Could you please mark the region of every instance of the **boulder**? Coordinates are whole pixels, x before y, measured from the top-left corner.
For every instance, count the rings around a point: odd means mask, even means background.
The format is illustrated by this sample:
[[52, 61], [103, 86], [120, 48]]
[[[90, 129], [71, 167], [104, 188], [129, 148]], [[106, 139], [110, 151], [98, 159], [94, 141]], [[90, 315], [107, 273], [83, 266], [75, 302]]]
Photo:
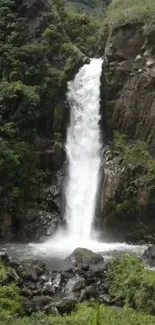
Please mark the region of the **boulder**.
[[107, 294], [102, 294], [99, 296], [99, 300], [103, 303], [107, 305], [109, 305], [111, 302], [110, 296]]
[[77, 301], [77, 300], [71, 297], [65, 297], [67, 298], [63, 298], [62, 301], [58, 302], [56, 305], [56, 307], [59, 313], [62, 314], [70, 314], [75, 308]]
[[26, 314], [29, 314], [27, 315], [31, 314], [31, 313], [36, 311], [36, 308], [35, 303], [30, 300], [26, 297], [23, 297], [22, 301], [23, 303], [23, 308]]
[[23, 278], [25, 281], [29, 281], [36, 282], [38, 281], [38, 277], [36, 271], [31, 265], [27, 264], [28, 265], [25, 265], [24, 273], [23, 274]]
[[66, 285], [66, 289], [71, 292], [76, 291], [78, 291], [84, 288], [85, 284], [85, 279], [81, 277], [77, 276], [78, 277], [74, 277], [70, 279], [69, 279]]
[[72, 263], [79, 264], [95, 264], [104, 261], [102, 256], [99, 254], [95, 253], [92, 251], [85, 248], [78, 248], [73, 251], [73, 253], [66, 259], [69, 259]]
[[65, 278], [63, 274], [62, 273], [58, 273], [55, 278], [53, 282], [55, 288], [56, 287], [61, 287], [63, 285]]
[[88, 286], [81, 291], [81, 294], [78, 301], [81, 303], [82, 302], [85, 300], [87, 300], [91, 298], [96, 298], [97, 296], [97, 291], [95, 287], [91, 285], [89, 286]]
[[35, 301], [36, 310], [43, 310], [44, 306], [49, 305], [49, 304], [51, 300], [52, 299], [48, 296], [35, 296], [33, 299], [34, 303]]
[[144, 251], [143, 256], [144, 261], [148, 264], [150, 265], [148, 266], [154, 267], [155, 265], [155, 245], [153, 245], [149, 247]]

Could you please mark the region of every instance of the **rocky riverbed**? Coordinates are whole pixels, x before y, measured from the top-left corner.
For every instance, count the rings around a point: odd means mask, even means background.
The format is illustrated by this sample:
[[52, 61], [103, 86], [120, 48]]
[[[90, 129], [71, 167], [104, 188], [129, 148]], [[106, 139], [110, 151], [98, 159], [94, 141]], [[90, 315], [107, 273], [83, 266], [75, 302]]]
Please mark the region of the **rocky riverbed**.
[[[112, 260], [106, 261], [101, 255], [96, 254], [89, 250], [78, 248], [64, 261], [69, 264], [67, 268], [60, 271], [56, 267], [47, 265], [42, 260], [28, 260], [21, 261], [10, 256], [6, 253], [1, 253], [1, 260], [7, 268], [7, 276], [4, 281], [3, 285], [7, 285], [13, 282], [19, 287], [22, 297], [25, 314], [29, 315], [34, 312], [39, 311], [44, 311], [48, 313], [59, 314], [69, 313], [75, 309], [76, 304], [88, 300], [117, 306], [117, 304], [109, 294], [108, 285], [108, 269]], [[145, 261], [151, 266], [155, 266], [155, 260], [154, 256], [155, 248], [154, 245], [145, 251], [143, 255]]]

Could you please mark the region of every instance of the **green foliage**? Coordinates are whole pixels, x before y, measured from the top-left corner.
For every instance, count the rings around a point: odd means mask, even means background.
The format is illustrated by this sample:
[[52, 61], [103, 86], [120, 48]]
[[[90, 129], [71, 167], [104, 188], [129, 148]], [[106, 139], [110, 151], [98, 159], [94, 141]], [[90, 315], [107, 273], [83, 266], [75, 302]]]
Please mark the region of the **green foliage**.
[[1, 117], [3, 124], [3, 129], [5, 123], [9, 123], [10, 121], [14, 123], [14, 129], [16, 125], [17, 136], [20, 140], [24, 140], [24, 139], [32, 141], [36, 131], [36, 122], [38, 115], [37, 109], [39, 101], [39, 96], [36, 91], [36, 87], [28, 86], [24, 85], [21, 81], [9, 83], [3, 80], [0, 84], [0, 103], [3, 108]]
[[135, 201], [134, 203], [131, 201], [127, 199], [125, 199], [122, 203], [116, 204], [116, 212], [119, 213], [126, 213], [130, 212], [130, 213], [134, 212], [134, 205]]
[[1, 284], [2, 283], [6, 280], [7, 276], [6, 274], [7, 270], [3, 263], [0, 262], [0, 286]]
[[35, 151], [35, 144], [36, 137], [54, 137], [54, 133], [64, 134], [65, 123], [67, 114], [65, 104], [62, 99], [65, 98], [67, 81], [72, 78], [75, 72], [79, 67], [83, 57], [81, 51], [91, 56], [97, 51], [99, 39], [100, 23], [95, 19], [85, 14], [77, 14], [69, 12], [66, 8], [63, 0], [53, 0], [51, 8], [45, 12], [39, 12], [40, 17], [37, 21], [37, 28], [34, 20], [31, 20], [32, 30], [29, 26], [29, 18], [22, 6], [21, 1], [17, 0], [0, 0], [0, 114], [0, 198], [1, 212], [0, 216], [2, 219], [7, 211], [10, 214], [15, 225], [17, 216], [23, 217], [27, 208], [37, 201], [38, 185]]
[[84, 12], [88, 14], [90, 14], [95, 17], [99, 19], [103, 18], [105, 14], [105, 10], [106, 6], [110, 3], [110, 0], [80, 0], [82, 1], [74, 0], [68, 0], [67, 4], [67, 8], [70, 10], [75, 11], [79, 13], [83, 13]]
[[151, 156], [149, 152], [147, 144], [141, 141], [138, 141], [134, 143], [130, 144], [127, 143], [127, 138], [125, 134], [122, 134], [118, 132], [114, 132], [114, 148], [120, 150], [120, 151], [123, 155], [123, 164], [126, 166], [130, 164], [132, 165], [136, 165], [138, 164], [143, 166], [146, 170], [146, 177], [148, 178], [152, 178], [150, 177], [154, 176], [155, 170], [155, 160]]
[[27, 143], [23, 142], [5, 141], [0, 137], [0, 181], [1, 179], [0, 188], [0, 203], [4, 210], [16, 213], [19, 207], [19, 210], [22, 203], [26, 202], [36, 182], [35, 177], [35, 169], [34, 164], [35, 160], [33, 151]]
[[120, 259], [113, 262], [111, 266], [108, 274], [109, 280], [109, 291], [116, 301], [122, 301], [131, 307], [139, 311], [141, 311], [155, 315], [155, 271], [151, 271], [146, 269], [140, 260], [135, 257], [129, 256], [125, 256]]
[[154, 325], [155, 317], [149, 315], [145, 315], [142, 313], [137, 313], [127, 308], [120, 311], [115, 310], [117, 309], [105, 307], [104, 305], [97, 306], [96, 304], [86, 304], [80, 305], [77, 312], [69, 316], [54, 316], [50, 315], [48, 316], [44, 314], [40, 313], [34, 314], [30, 317], [18, 318], [9, 318], [8, 315], [0, 314], [1, 318], [0, 323], [1, 325], [1, 320], [3, 320], [3, 325], [37, 325], [73, 325], [71, 324], [80, 325], [138, 325]]
[[7, 312], [9, 312], [9, 314], [14, 314], [23, 312], [22, 311], [22, 302], [21, 297], [19, 291], [19, 289], [13, 284], [9, 284], [11, 285], [4, 286], [0, 286], [0, 313], [5, 310]]
[[112, 0], [112, 2], [107, 11], [107, 20], [110, 27], [110, 28], [114, 28], [120, 25], [127, 23], [149, 22], [154, 19], [155, 11], [155, 2], [151, 0]]
[[67, 34], [72, 42], [84, 53], [88, 55], [93, 55], [91, 54], [98, 50], [99, 29], [100, 25], [98, 21], [94, 19], [93, 20], [91, 16], [84, 14], [79, 14], [69, 11], [67, 13], [66, 20], [64, 26]]
[[7, 283], [7, 276], [10, 269], [7, 269], [0, 261], [0, 325], [3, 318], [7, 319], [9, 319], [7, 318], [12, 316], [10, 315], [21, 314], [22, 310], [22, 301], [19, 290], [14, 284], [5, 284], [5, 282]]

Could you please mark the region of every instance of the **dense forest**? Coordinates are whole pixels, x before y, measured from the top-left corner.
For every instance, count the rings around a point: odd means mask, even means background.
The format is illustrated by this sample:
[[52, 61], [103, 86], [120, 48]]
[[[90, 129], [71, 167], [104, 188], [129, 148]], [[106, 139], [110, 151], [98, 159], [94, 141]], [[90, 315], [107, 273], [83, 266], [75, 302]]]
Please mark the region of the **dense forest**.
[[14, 221], [19, 215], [21, 219], [24, 214], [28, 204], [32, 205], [37, 194], [38, 182], [37, 174], [38, 172], [35, 152], [38, 148], [37, 143], [39, 137], [57, 139], [65, 136], [66, 120], [67, 121], [65, 104], [66, 82], [75, 72], [79, 65], [85, 60], [87, 55], [92, 55], [97, 51], [98, 45], [96, 42], [96, 37], [99, 27], [97, 22], [92, 20], [89, 16], [72, 13], [66, 11], [63, 1], [56, 0], [52, 2], [52, 7], [48, 1], [33, 1], [31, 6], [28, 2], [24, 2], [10, 0], [6, 1], [1, 0], [0, 3], [0, 13], [1, 29], [0, 40], [1, 44], [0, 63], [0, 99], [1, 103], [0, 138], [0, 177], [1, 181], [0, 188], [1, 219], [4, 215], [10, 213]]

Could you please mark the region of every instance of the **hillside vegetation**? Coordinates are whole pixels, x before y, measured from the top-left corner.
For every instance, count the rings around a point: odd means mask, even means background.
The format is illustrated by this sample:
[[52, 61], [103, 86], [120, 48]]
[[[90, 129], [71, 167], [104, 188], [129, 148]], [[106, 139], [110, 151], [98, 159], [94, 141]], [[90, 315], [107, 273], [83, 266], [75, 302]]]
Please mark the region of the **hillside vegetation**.
[[65, 124], [67, 113], [65, 103], [65, 98], [67, 81], [73, 76], [85, 58], [84, 54], [89, 55], [93, 55], [97, 48], [96, 37], [98, 30], [98, 24], [88, 16], [68, 13], [65, 9], [64, 0], [53, 0], [51, 7], [48, 1], [40, 1], [41, 11], [38, 3], [33, 1], [30, 6], [26, 6], [25, 1], [21, 2], [17, 0], [0, 0], [0, 26], [1, 30], [0, 39], [0, 200], [1, 210], [0, 221], [8, 214], [12, 215], [13, 223], [18, 217], [22, 218], [29, 205], [34, 206], [36, 194], [38, 190], [38, 181], [37, 176], [39, 172], [35, 154], [36, 146], [35, 144], [38, 137], [54, 138], [54, 134], [59, 134], [61, 138], [65, 136]]
[[134, 23], [143, 22], [143, 23], [147, 22], [149, 23], [154, 20], [155, 16], [155, 2], [150, 0], [113, 0], [111, 4], [109, 6], [107, 10], [107, 21], [110, 26], [115, 27], [127, 23]]
[[84, 12], [88, 14], [90, 14], [98, 18], [103, 18], [105, 14], [105, 11], [108, 4], [112, 1], [110, 0], [68, 0], [67, 2], [67, 6], [69, 10], [73, 11], [77, 11], [78, 13], [82, 13]]

